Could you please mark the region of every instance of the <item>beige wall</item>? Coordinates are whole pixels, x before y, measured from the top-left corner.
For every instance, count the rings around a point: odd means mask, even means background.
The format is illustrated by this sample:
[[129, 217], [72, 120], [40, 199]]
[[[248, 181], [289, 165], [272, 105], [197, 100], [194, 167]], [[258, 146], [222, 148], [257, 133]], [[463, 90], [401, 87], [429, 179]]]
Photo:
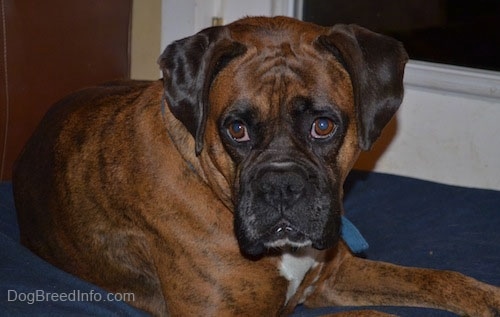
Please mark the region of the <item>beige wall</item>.
[[161, 53], [162, 48], [160, 47], [161, 37], [161, 0], [134, 0], [133, 5], [131, 43], [131, 79], [147, 79], [154, 80], [160, 78], [161, 76], [157, 63], [157, 59]]

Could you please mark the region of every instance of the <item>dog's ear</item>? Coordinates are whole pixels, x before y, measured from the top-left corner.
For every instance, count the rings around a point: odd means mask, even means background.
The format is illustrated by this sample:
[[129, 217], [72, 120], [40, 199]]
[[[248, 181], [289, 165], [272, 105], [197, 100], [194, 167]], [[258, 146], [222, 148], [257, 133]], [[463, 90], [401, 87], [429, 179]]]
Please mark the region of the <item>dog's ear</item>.
[[394, 39], [380, 34], [375, 33], [356, 25], [344, 25], [340, 24], [330, 28], [328, 34], [319, 36], [316, 41], [317, 46], [334, 54], [347, 70], [351, 77], [358, 120], [358, 127], [359, 145], [362, 150], [368, 150], [379, 136], [382, 130], [393, 116], [401, 104], [403, 97], [403, 79], [404, 69], [408, 56], [401, 43]]
[[165, 97], [170, 110], [178, 120], [182, 122], [195, 139], [196, 155], [200, 154], [203, 147], [204, 132], [209, 109], [208, 98], [211, 84], [218, 72], [233, 58], [242, 54], [247, 50], [245, 46], [230, 39], [229, 31], [224, 27], [214, 27], [203, 30], [192, 36], [174, 42], [165, 49], [158, 61], [163, 74]]

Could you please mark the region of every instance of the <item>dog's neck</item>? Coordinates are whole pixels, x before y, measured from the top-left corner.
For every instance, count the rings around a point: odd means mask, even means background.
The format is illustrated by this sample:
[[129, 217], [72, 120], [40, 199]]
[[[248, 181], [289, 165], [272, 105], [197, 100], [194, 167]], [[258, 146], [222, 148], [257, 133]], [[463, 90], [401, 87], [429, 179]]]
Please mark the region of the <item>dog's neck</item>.
[[[193, 137], [183, 124], [170, 112], [166, 99], [162, 97], [161, 106], [161, 111], [166, 129], [166, 133], [171, 142], [176, 148], [178, 152], [182, 157], [188, 168], [195, 174], [206, 184], [210, 186], [215, 193], [228, 208], [231, 212], [234, 207], [231, 197], [231, 191], [228, 180], [225, 180], [221, 174], [217, 173], [217, 169], [214, 163], [211, 159], [204, 151], [197, 156], [195, 150], [195, 141]], [[211, 170], [210, 176], [204, 171]]]
[[[177, 149], [178, 153], [180, 153], [186, 164], [192, 172], [196, 173], [204, 182], [209, 182], [200, 163], [198, 158], [195, 153], [195, 145], [194, 139], [182, 123], [169, 111], [166, 99], [163, 96], [161, 103], [161, 112], [166, 129], [166, 134], [172, 143]], [[173, 131], [177, 131], [174, 134]]]

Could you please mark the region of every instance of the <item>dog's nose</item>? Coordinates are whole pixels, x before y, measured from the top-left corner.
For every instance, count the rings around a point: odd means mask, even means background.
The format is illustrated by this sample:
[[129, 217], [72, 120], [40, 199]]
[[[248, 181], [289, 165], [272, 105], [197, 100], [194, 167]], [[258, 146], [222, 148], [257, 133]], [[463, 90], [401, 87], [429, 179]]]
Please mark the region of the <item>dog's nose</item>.
[[283, 207], [287, 208], [294, 204], [298, 199], [302, 197], [305, 191], [306, 183], [304, 177], [297, 173], [292, 171], [268, 171], [262, 175], [259, 182], [258, 189], [263, 196], [265, 201], [269, 204], [276, 207]]

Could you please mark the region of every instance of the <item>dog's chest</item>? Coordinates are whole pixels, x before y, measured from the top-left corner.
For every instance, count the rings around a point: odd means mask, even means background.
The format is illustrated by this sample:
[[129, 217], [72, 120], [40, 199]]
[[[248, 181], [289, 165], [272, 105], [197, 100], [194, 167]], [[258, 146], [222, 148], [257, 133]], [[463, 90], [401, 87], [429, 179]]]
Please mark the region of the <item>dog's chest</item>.
[[279, 266], [280, 274], [284, 277], [289, 281], [286, 297], [286, 304], [290, 299], [296, 292], [298, 288], [305, 276], [308, 271], [313, 268], [318, 264], [316, 258], [318, 251], [312, 248], [306, 248], [293, 252], [287, 252], [283, 253]]

